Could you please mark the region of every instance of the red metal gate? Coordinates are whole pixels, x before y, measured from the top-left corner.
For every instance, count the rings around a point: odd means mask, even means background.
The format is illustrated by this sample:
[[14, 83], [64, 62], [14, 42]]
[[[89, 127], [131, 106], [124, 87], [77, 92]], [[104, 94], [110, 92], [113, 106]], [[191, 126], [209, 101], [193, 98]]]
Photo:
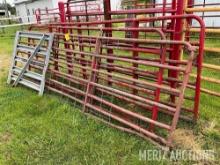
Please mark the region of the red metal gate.
[[[83, 112], [97, 116], [107, 123], [120, 129], [146, 137], [149, 137], [170, 147], [172, 143], [172, 134], [176, 127], [179, 117], [186, 119], [197, 119], [198, 115], [200, 88], [201, 65], [203, 57], [204, 37], [204, 23], [199, 17], [192, 15], [183, 15], [177, 12], [181, 6], [177, 7], [175, 3], [158, 8], [111, 11], [109, 1], [104, 1], [104, 11], [87, 11], [71, 12], [69, 7], [66, 8], [64, 3], [59, 3], [60, 22], [56, 23], [52, 22], [48, 24], [35, 25], [30, 28], [33, 30], [41, 30], [55, 33], [55, 38], [47, 83], [46, 87], [50, 90], [68, 97], [82, 105]], [[200, 39], [195, 43], [199, 45], [199, 50], [195, 50], [193, 46], [187, 42], [181, 41], [183, 39], [178, 36], [185, 30], [181, 25], [183, 21], [189, 19], [198, 21], [200, 25]], [[163, 16], [147, 18], [117, 18], [111, 19], [112, 15], [142, 14], [159, 14]], [[194, 66], [197, 78], [189, 81], [189, 74]], [[181, 51], [187, 57], [185, 61], [180, 61]], [[94, 21], [94, 16], [99, 16], [104, 21]], [[123, 27], [128, 22], [133, 27]], [[86, 17], [86, 22], [80, 22], [81, 18]], [[130, 32], [130, 38], [126, 38], [126, 32]], [[145, 26], [153, 23], [153, 27]], [[175, 15], [176, 12], [182, 15]]]

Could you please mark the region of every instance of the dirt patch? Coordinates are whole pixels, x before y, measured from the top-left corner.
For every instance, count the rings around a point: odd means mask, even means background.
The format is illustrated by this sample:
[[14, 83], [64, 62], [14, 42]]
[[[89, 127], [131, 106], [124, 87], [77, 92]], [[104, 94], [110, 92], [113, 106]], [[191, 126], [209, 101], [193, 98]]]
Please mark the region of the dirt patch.
[[8, 55], [0, 54], [0, 78], [3, 74], [3, 73], [7, 72], [9, 68], [10, 60], [10, 56]]
[[0, 134], [0, 144], [4, 144], [8, 143], [11, 139], [12, 138], [12, 134], [9, 132], [3, 132], [5, 133]]
[[12, 159], [11, 152], [7, 150], [5, 150], [5, 146], [6, 147], [9, 142], [10, 144], [10, 142], [12, 139], [12, 134], [9, 132], [3, 132], [5, 133], [1, 133], [0, 136], [0, 149], [5, 152], [2, 152], [5, 154], [3, 154], [6, 160], [11, 160]]
[[190, 152], [199, 157], [203, 157], [205, 159], [199, 160], [197, 160], [197, 163], [200, 164], [215, 164], [215, 159], [212, 152], [210, 153], [205, 153], [203, 147], [205, 143], [202, 137], [194, 135], [192, 130], [180, 129], [178, 129], [174, 132], [173, 137], [175, 146], [173, 147], [175, 148], [183, 150], [190, 150]]
[[202, 146], [203, 142], [197, 138], [196, 137], [191, 130], [182, 129], [178, 129], [174, 132], [173, 136], [174, 142], [176, 147], [180, 147], [186, 149], [197, 150], [201, 150], [202, 148]]

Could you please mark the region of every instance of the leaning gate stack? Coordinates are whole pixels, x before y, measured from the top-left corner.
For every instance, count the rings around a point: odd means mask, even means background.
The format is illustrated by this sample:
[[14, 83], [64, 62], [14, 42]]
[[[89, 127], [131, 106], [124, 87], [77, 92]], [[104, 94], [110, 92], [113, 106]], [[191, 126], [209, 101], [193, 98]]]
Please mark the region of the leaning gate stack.
[[[212, 8], [206, 8], [204, 4], [196, 4], [191, 0], [187, 1], [183, 0], [174, 0], [169, 2], [165, 0], [161, 3], [139, 3], [134, 0], [123, 1], [121, 9], [117, 10], [111, 10], [111, 0], [68, 0], [67, 3], [60, 2], [58, 9], [38, 9], [36, 12], [37, 24], [31, 26], [28, 30], [54, 33], [54, 39], [46, 79], [46, 89], [70, 98], [75, 105], [80, 105], [83, 112], [94, 116], [99, 120], [119, 129], [125, 131], [147, 138], [167, 146], [172, 146], [172, 135], [176, 128], [179, 119], [194, 121], [198, 120], [200, 96], [200, 92], [204, 92], [218, 96], [218, 93], [201, 87], [201, 80], [217, 83], [220, 81], [202, 76], [202, 67], [207, 67], [210, 69], [220, 69], [217, 65], [203, 64], [205, 31], [205, 24], [202, 17], [196, 13], [200, 10], [203, 12], [210, 11]], [[35, 42], [29, 37], [28, 42], [29, 46], [36, 46]], [[38, 67], [30, 65], [29, 69], [34, 70], [41, 69]], [[206, 47], [204, 51], [219, 51], [216, 49], [210, 49]], [[212, 30], [209, 28], [208, 32], [213, 33], [220, 30]]]

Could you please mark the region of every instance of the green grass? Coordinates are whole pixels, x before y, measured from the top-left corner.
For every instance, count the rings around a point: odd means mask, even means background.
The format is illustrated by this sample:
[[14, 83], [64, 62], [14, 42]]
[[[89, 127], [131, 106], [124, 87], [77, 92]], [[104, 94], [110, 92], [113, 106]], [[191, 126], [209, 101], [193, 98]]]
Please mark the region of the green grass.
[[[5, 85], [5, 79], [1, 79], [0, 107], [1, 111], [0, 124], [0, 145], [1, 143], [0, 152], [0, 162], [3, 164], [65, 164], [115, 164], [113, 163], [126, 164], [128, 163], [133, 164], [138, 164], [138, 149], [153, 148], [149, 143], [140, 139], [110, 128], [80, 113], [78, 109], [72, 107], [68, 101], [52, 94], [47, 94], [42, 97], [37, 96], [35, 92], [21, 88], [17, 88], [13, 89]], [[7, 135], [7, 139], [3, 137]]]
[[[157, 148], [150, 143], [150, 142], [106, 126], [106, 125], [86, 116], [80, 112], [79, 108], [75, 107], [71, 101], [63, 97], [47, 91], [43, 97], [37, 96], [37, 93], [23, 87], [12, 88], [6, 84], [7, 73], [7, 69], [1, 67], [0, 76], [0, 164], [147, 164], [171, 164], [170, 160], [164, 160], [159, 162], [153, 161], [139, 161], [139, 150], [153, 149]], [[213, 149], [220, 154], [220, 99], [203, 94], [201, 98], [200, 114], [200, 118], [197, 125], [187, 124], [186, 129], [193, 131], [196, 140], [203, 141], [201, 145], [203, 149]], [[0, 56], [6, 56], [10, 58], [12, 50], [13, 37], [8, 39], [6, 35], [0, 38]], [[210, 74], [206, 69], [203, 74], [207, 76]], [[188, 162], [179, 162], [179, 164], [192, 164]], [[185, 123], [179, 125], [183, 128]], [[213, 76], [219, 77], [219, 73]], [[219, 88], [215, 86], [212, 88], [216, 89]], [[213, 121], [214, 125], [210, 126]], [[209, 86], [206, 82], [205, 85]]]
[[[38, 97], [37, 93], [23, 87], [12, 88], [6, 84], [7, 70], [1, 68], [0, 93], [0, 164], [144, 164], [145, 162], [139, 161], [139, 150], [150, 149], [156, 148], [149, 142], [142, 139], [105, 126], [104, 124], [82, 114], [79, 109], [73, 106], [71, 102], [67, 99], [48, 92], [42, 97]], [[7, 56], [9, 59], [12, 52], [13, 42], [13, 38], [7, 38], [6, 36], [0, 38], [0, 56]], [[150, 164], [156, 164], [153, 160]]]

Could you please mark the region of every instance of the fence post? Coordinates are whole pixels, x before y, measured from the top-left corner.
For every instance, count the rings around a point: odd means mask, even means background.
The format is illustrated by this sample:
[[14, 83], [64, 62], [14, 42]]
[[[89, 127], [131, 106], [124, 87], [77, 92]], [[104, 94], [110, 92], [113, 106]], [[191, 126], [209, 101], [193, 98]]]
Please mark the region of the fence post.
[[[199, 115], [199, 106], [200, 102], [201, 88], [201, 80], [202, 70], [203, 56], [204, 52], [203, 51], [204, 45], [204, 41], [202, 41], [201, 43], [200, 41], [199, 50], [199, 56], [197, 58], [196, 64], [197, 70], [196, 83], [195, 87], [194, 110], [194, 120], [196, 121], [198, 119]], [[188, 0], [188, 4], [186, 5], [188, 8], [192, 8], [196, 7], [194, 5], [195, 0]], [[189, 26], [192, 25], [192, 19], [188, 19], [187, 22]], [[190, 39], [189, 36], [190, 36], [190, 32], [188, 30], [187, 35], [187, 41], [191, 40]], [[205, 0], [203, 2], [203, 6], [205, 6]], [[188, 14], [193, 14], [193, 12], [191, 12]], [[200, 38], [202, 38], [201, 35]], [[203, 35], [205, 35], [204, 33]]]
[[[62, 29], [63, 36], [64, 46], [65, 49], [68, 50], [70, 49], [70, 43], [66, 43], [68, 42], [65, 38], [65, 34], [69, 33], [68, 32], [68, 30], [64, 27], [66, 26], [65, 22], [66, 24], [66, 19], [65, 6], [64, 2], [59, 2], [58, 5], [60, 17], [60, 21], [62, 25], [63, 28]], [[73, 69], [72, 60], [72, 54], [71, 52], [67, 52], [66, 50], [66, 58], [68, 70], [68, 73], [72, 75], [73, 72], [72, 67]]]
[[[110, 14], [111, 8], [111, 4], [110, 0], [103, 0], [104, 4], [103, 3], [104, 7], [104, 19], [108, 21], [109, 20], [110, 22], [111, 18], [111, 12]], [[112, 31], [110, 30], [108, 31], [104, 31], [106, 37], [112, 37]], [[107, 62], [108, 64], [108, 68], [111, 68], [111, 64], [115, 61], [108, 59]], [[107, 53], [110, 57], [113, 53], [113, 50], [111, 49], [107, 49]], [[112, 27], [112, 23], [106, 23], [105, 26], [106, 27], [110, 28]], [[107, 70], [110, 74], [112, 71], [112, 69], [107, 69]], [[110, 79], [113, 77], [109, 75], [108, 74], [108, 79]], [[108, 81], [108, 84], [111, 85], [112, 85], [111, 81]]]
[[35, 12], [36, 19], [38, 24], [41, 24], [41, 15], [40, 17], [41, 13], [41, 9], [39, 7]]
[[48, 15], [49, 13], [48, 7], [45, 7], [46, 14]]
[[60, 21], [61, 23], [65, 23], [66, 22], [65, 15], [65, 4], [63, 2], [59, 2], [58, 4], [60, 17]]
[[[136, 71], [138, 68], [138, 64], [134, 63], [133, 66], [134, 67], [133, 70], [133, 77], [134, 79], [138, 79], [138, 73], [137, 75]], [[139, 32], [135, 30], [136, 31], [132, 31], [132, 38], [138, 39], [139, 35]], [[138, 60], [138, 55], [139, 55], [138, 51], [134, 50], [132, 56], [133, 56], [133, 60]], [[139, 23], [138, 21], [134, 21], [133, 23], [132, 21], [132, 28], [139, 28]], [[134, 42], [136, 43], [133, 43], [133, 48], [138, 48], [138, 43]], [[137, 90], [135, 88], [133, 91], [133, 94], [137, 94]], [[137, 83], [133, 83], [134, 85]]]
[[[179, 18], [175, 20], [177, 21], [176, 22], [174, 27], [174, 31], [173, 38], [170, 39], [177, 41], [181, 41], [182, 40], [183, 32], [183, 19]], [[170, 56], [170, 59], [173, 60], [180, 60], [181, 52], [181, 46], [179, 45], [174, 45], [173, 48], [173, 50]], [[177, 10], [176, 15], [182, 15], [184, 12], [184, 0], [179, 0], [177, 4]], [[178, 72], [173, 70], [169, 70], [169, 74], [168, 72], [169, 77], [173, 78], [177, 78], [178, 76]], [[175, 88], [177, 87], [177, 83], [176, 82], [171, 80], [170, 82], [170, 86], [173, 88]], [[174, 102], [175, 102], [175, 96], [173, 95], [171, 95], [171, 101]], [[176, 65], [175, 63], [174, 65]]]

